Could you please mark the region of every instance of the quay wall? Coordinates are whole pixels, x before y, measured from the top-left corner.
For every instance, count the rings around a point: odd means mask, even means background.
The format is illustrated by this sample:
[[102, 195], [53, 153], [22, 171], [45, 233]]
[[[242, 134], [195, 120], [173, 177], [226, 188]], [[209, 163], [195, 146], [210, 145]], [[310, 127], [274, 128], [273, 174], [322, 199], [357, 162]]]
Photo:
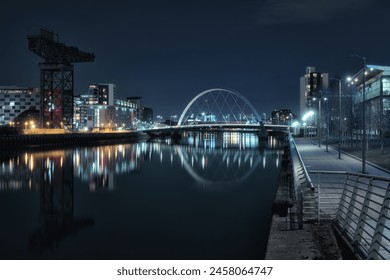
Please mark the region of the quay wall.
[[125, 132], [119, 133], [111, 132], [105, 133], [73, 133], [51, 134], [36, 134], [14, 135], [0, 135], [0, 150], [25, 148], [46, 147], [66, 146], [79, 145], [99, 145], [107, 143], [134, 142], [140, 140], [141, 136], [139, 132]]

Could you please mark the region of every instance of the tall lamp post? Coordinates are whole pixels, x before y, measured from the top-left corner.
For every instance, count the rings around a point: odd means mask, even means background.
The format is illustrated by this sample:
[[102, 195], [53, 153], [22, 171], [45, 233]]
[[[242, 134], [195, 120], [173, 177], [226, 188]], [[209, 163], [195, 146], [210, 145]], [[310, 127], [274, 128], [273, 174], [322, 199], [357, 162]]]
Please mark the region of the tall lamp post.
[[339, 106], [339, 113], [338, 128], [339, 126], [338, 133], [338, 158], [341, 159], [341, 114], [342, 116], [341, 109], [341, 98], [342, 94], [341, 90], [342, 88], [341, 79], [331, 78], [329, 79], [334, 80], [338, 82], [339, 86]]
[[363, 63], [362, 79], [363, 93], [363, 98], [362, 107], [363, 105], [362, 114], [362, 124], [363, 136], [362, 155], [362, 173], [366, 173], [366, 129], [365, 110], [366, 112], [365, 106], [366, 101], [365, 82], [366, 60], [366, 58], [362, 56], [354, 54], [355, 55], [350, 55], [351, 58], [355, 57], [361, 59]]
[[[321, 104], [322, 98], [325, 102], [327, 99], [327, 98], [322, 96], [318, 98], [319, 102], [319, 107], [317, 119], [317, 127], [318, 143], [318, 147], [321, 147]], [[317, 98], [313, 98], [313, 101], [317, 100], [315, 99]]]

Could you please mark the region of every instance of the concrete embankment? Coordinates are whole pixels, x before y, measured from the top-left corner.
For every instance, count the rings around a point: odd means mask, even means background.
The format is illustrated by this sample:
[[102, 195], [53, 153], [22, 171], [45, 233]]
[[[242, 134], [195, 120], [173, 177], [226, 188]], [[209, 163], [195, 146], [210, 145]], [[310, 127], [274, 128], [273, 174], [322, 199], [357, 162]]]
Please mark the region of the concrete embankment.
[[30, 148], [39, 147], [55, 147], [60, 146], [83, 145], [97, 145], [113, 143], [128, 142], [136, 142], [143, 137], [137, 132], [109, 133], [75, 133], [53, 134], [39, 134], [17, 135], [0, 135], [0, 149]]

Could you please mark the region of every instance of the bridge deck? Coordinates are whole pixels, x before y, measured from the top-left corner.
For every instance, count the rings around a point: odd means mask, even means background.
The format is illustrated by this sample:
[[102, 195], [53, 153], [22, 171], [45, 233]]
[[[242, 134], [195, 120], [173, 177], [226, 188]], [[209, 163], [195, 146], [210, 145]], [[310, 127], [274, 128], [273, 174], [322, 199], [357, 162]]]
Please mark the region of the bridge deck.
[[[151, 128], [142, 130], [144, 132], [152, 132], [175, 131], [180, 131], [204, 129], [243, 129], [254, 130], [258, 130], [262, 127], [257, 123], [253, 123], [255, 124], [250, 123], [246, 124], [247, 123], [205, 123], [203, 124], [186, 125], [178, 126], [171, 126]], [[290, 126], [285, 125], [281, 125], [265, 124], [264, 127], [267, 131], [281, 131], [286, 132], [289, 130]]]

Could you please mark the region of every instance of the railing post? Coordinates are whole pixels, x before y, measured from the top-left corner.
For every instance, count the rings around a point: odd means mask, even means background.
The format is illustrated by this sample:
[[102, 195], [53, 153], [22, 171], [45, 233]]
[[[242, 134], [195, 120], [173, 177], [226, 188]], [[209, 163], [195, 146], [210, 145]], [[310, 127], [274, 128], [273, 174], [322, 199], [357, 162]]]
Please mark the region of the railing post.
[[[347, 233], [347, 227], [348, 227], [350, 222], [348, 221], [352, 221], [352, 217], [353, 215], [352, 213], [356, 199], [358, 189], [358, 185], [360, 177], [358, 174], [356, 177], [354, 189], [353, 190], [350, 199], [349, 204], [346, 215], [345, 222], [342, 228], [342, 233], [345, 234]], [[354, 232], [350, 237], [352, 240], [354, 236]]]
[[385, 231], [385, 227], [386, 223], [389, 219], [390, 213], [389, 214], [390, 204], [390, 182], [387, 187], [386, 193], [383, 201], [382, 206], [377, 223], [373, 237], [368, 252], [367, 259], [379, 259], [380, 255], [379, 252]]
[[[368, 182], [367, 189], [364, 188], [365, 193], [364, 200], [362, 206], [362, 207], [358, 216], [359, 218], [353, 239], [353, 244], [357, 244], [357, 246], [359, 246], [363, 247], [364, 245], [365, 244], [361, 241], [365, 241], [365, 243], [369, 245], [371, 244], [371, 240], [368, 240], [363, 238], [364, 232], [363, 228], [365, 226], [368, 213], [368, 207], [371, 200], [371, 195], [373, 190], [373, 186], [372, 184], [373, 178], [371, 177]], [[360, 250], [359, 251], [363, 253], [364, 251]], [[366, 257], [368, 256], [363, 256]]]
[[[340, 228], [341, 226], [341, 222], [342, 222], [344, 226], [345, 220], [345, 219], [346, 218], [342, 217], [342, 213], [343, 203], [344, 201], [346, 205], [346, 199], [348, 190], [347, 189], [349, 178], [351, 174], [347, 173], [346, 179], [344, 183], [343, 192], [341, 196], [339, 205], [338, 209], [336, 213], [336, 221], [338, 224]], [[340, 218], [337, 218], [338, 217]]]

